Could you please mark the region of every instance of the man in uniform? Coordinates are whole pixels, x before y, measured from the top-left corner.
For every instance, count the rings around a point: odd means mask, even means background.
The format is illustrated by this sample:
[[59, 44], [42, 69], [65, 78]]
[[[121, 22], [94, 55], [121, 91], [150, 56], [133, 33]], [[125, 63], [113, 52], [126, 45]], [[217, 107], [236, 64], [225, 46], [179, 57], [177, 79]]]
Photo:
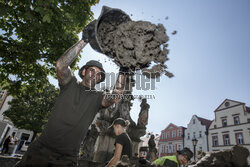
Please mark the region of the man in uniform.
[[31, 144], [20, 162], [15, 165], [18, 167], [51, 167], [58, 166], [59, 167], [78, 166], [77, 159], [79, 152], [80, 145], [85, 137], [89, 127], [98, 111], [99, 111], [101, 107], [108, 107], [120, 100], [119, 95], [122, 95], [125, 84], [126, 74], [128, 69], [121, 67], [112, 95], [106, 96], [94, 89], [95, 85], [105, 80], [105, 72], [102, 66], [102, 64], [96, 61], [92, 60], [88, 62], [79, 70], [79, 74], [82, 79], [81, 83], [76, 81], [78, 80], [72, 75], [70, 68], [70, 64], [74, 61], [81, 51], [88, 43], [87, 37], [83, 33], [83, 38], [66, 51], [57, 61], [56, 64], [57, 73], [60, 89], [60, 93], [58, 97], [49, 120], [41, 136]]
[[193, 156], [193, 155], [192, 151], [188, 148], [184, 148], [183, 150], [179, 151], [177, 151], [177, 155], [169, 156], [165, 156], [158, 159], [153, 162], [153, 165], [159, 167], [157, 166], [164, 167], [180, 167], [178, 166], [183, 165], [187, 164], [187, 163]]

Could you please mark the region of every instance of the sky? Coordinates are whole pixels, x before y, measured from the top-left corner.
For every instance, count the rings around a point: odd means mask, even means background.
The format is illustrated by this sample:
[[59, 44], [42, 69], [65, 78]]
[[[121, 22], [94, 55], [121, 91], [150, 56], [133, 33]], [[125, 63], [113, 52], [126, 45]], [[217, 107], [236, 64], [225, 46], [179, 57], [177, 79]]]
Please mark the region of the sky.
[[[133, 94], [140, 95], [154, 95], [155, 99], [149, 99], [148, 102], [150, 106], [147, 132], [159, 133], [167, 127], [169, 123], [173, 123], [178, 126], [185, 126], [186, 128], [193, 114], [210, 120], [214, 119], [214, 111], [225, 99], [229, 99], [245, 103], [250, 107], [250, 56], [249, 52], [250, 46], [250, 0], [187, 0], [105, 0], [100, 0], [100, 3], [92, 7], [95, 19], [99, 17], [103, 5], [120, 9], [127, 13], [134, 21], [142, 20], [151, 22], [155, 24], [163, 24], [170, 39], [168, 42], [170, 52], [167, 56], [171, 59], [166, 62], [169, 71], [175, 75], [172, 79], [165, 76], [160, 76], [160, 82], [156, 82], [156, 90], [146, 91], [140, 91], [134, 90]], [[81, 51], [82, 57], [79, 63], [80, 67], [88, 61], [93, 59], [101, 61], [106, 72], [118, 72], [117, 66], [104, 55], [96, 52], [88, 45]], [[130, 112], [132, 118], [136, 123], [140, 110], [140, 103], [138, 99], [133, 100], [133, 106]], [[176, 35], [171, 35], [174, 30], [178, 31]], [[75, 72], [76, 77], [78, 72]]]

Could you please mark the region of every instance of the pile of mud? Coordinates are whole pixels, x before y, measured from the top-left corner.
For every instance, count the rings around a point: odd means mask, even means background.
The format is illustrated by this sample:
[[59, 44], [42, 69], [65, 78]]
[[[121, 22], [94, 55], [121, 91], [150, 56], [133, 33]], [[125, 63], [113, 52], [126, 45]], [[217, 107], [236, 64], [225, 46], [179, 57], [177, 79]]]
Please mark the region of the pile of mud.
[[119, 66], [123, 66], [128, 67], [133, 70], [137, 69], [141, 69], [144, 75], [150, 78], [155, 78], [159, 76], [163, 73], [169, 77], [174, 75], [166, 70], [167, 67], [164, 63], [168, 60], [167, 56], [169, 52], [167, 48], [169, 38], [166, 33], [166, 30], [162, 24], [156, 25], [146, 21], [132, 21], [129, 17], [125, 22], [123, 17], [115, 21], [114, 18], [120, 18], [113, 15], [108, 15], [102, 18], [98, 25], [96, 31], [100, 48], [102, 48], [102, 52], [109, 57]]
[[[249, 167], [247, 160], [247, 159], [249, 156], [249, 152], [247, 148], [241, 146], [237, 146], [237, 145], [233, 147], [231, 148], [233, 149], [222, 151], [214, 152], [210, 153], [206, 153], [206, 155], [193, 165], [188, 165], [188, 167]], [[137, 160], [133, 160], [133, 159], [129, 161], [126, 157], [123, 157], [115, 167], [157, 167], [157, 166], [147, 162], [143, 163], [138, 163], [138, 158]]]
[[249, 158], [249, 153], [248, 149], [240, 146], [235, 145], [231, 150], [220, 151], [211, 153], [208, 153], [195, 164], [193, 165], [188, 166], [191, 167], [247, 167], [249, 166], [247, 160], [248, 156]]

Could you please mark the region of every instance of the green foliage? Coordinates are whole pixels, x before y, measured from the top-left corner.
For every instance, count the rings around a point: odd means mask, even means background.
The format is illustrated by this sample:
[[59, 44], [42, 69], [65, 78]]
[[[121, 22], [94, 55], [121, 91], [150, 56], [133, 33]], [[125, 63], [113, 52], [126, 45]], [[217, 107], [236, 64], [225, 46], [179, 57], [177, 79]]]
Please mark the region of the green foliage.
[[48, 82], [42, 87], [39, 87], [41, 86], [35, 84], [31, 85], [23, 86], [21, 92], [22, 90], [22, 93], [16, 97], [12, 99], [13, 100], [9, 102], [10, 108], [4, 112], [4, 116], [7, 116], [13, 123], [17, 128], [21, 128], [29, 130], [34, 131], [35, 134], [41, 132], [44, 124], [46, 123], [53, 107], [55, 102], [55, 100], [59, 93], [59, 90], [54, 87], [53, 85]]
[[[99, 2], [99, 0], [19, 0], [0, 0], [0, 85], [5, 86], [9, 93], [13, 95], [17, 95], [21, 93], [22, 87], [26, 85], [32, 85], [35, 83], [40, 82], [41, 85], [47, 81], [47, 76], [51, 75], [55, 77], [55, 62], [64, 52], [78, 40], [77, 34], [93, 19], [93, 14], [89, 8]], [[77, 60], [72, 65], [72, 70], [76, 69], [75, 64], [79, 61], [80, 55]]]

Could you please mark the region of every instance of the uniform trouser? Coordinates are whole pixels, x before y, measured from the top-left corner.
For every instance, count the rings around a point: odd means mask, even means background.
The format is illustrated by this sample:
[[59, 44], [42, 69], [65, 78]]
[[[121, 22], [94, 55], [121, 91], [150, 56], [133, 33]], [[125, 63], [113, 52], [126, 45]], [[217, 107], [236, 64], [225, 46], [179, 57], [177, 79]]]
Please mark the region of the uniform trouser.
[[77, 161], [77, 157], [75, 156], [64, 155], [59, 153], [57, 153], [45, 147], [38, 142], [36, 141], [34, 141], [28, 148], [28, 149], [22, 158], [15, 166], [16, 167], [76, 167], [78, 166]]
[[6, 153], [7, 154], [9, 150], [9, 144], [4, 144], [3, 146], [2, 153]]

